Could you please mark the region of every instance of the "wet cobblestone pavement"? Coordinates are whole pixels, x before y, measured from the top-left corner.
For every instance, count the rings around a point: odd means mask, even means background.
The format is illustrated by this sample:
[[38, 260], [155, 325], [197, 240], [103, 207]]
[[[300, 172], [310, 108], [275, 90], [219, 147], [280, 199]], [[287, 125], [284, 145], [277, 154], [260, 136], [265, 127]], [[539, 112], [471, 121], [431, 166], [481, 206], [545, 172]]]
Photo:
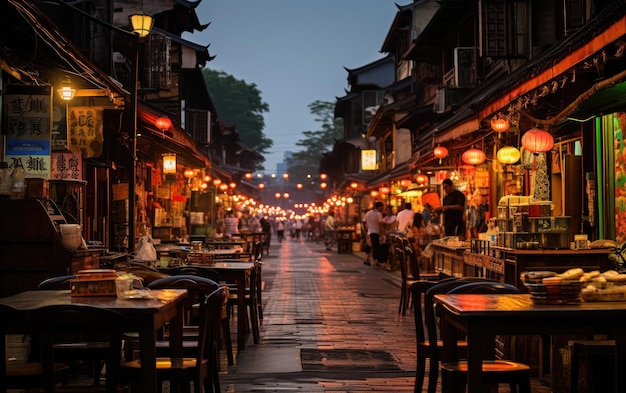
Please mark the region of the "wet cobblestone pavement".
[[[224, 359], [222, 363], [221, 386], [223, 392], [413, 392], [416, 358], [413, 314], [398, 315], [400, 273], [363, 265], [364, 253], [338, 254], [336, 250], [326, 251], [322, 243], [288, 240], [281, 244], [274, 242], [269, 257], [263, 257], [264, 303], [260, 342], [256, 346], [248, 336], [246, 348], [236, 354], [235, 365], [229, 368]], [[550, 390], [534, 379], [532, 389], [533, 393], [546, 393]], [[500, 392], [509, 392], [508, 387], [502, 386]]]

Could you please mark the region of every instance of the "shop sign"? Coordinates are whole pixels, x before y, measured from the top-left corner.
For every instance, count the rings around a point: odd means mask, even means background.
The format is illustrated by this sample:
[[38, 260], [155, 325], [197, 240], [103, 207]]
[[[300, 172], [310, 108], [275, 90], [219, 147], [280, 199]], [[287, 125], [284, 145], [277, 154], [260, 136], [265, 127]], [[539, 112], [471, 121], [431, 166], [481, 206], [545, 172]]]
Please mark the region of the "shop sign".
[[82, 157], [78, 154], [70, 152], [53, 152], [51, 155], [51, 173], [50, 180], [83, 180], [82, 169]]
[[11, 85], [6, 87], [4, 99], [4, 111], [6, 118], [6, 151], [5, 158], [11, 168], [22, 167], [27, 178], [37, 178], [50, 179], [50, 138], [52, 89], [48, 86], [23, 86]]
[[68, 140], [69, 150], [75, 153], [80, 154], [85, 158], [98, 157], [102, 154], [103, 144], [103, 107], [85, 106], [87, 107], [71, 107], [69, 113], [69, 133]]
[[361, 150], [361, 166], [362, 170], [376, 170], [377, 168], [376, 150], [372, 149], [367, 149], [369, 150]]

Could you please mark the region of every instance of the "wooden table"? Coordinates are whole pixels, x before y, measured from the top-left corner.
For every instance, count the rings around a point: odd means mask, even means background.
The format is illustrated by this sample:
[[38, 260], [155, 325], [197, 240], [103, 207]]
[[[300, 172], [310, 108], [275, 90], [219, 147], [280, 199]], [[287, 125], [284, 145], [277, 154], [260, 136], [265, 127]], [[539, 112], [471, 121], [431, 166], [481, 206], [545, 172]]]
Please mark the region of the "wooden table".
[[488, 356], [484, 354], [484, 348], [494, 348], [495, 335], [520, 335], [603, 334], [614, 335], [616, 340], [615, 382], [616, 392], [626, 392], [626, 373], [622, 372], [626, 364], [626, 302], [586, 302], [569, 305], [535, 305], [528, 294], [494, 295], [458, 294], [456, 295], [436, 295], [434, 299], [437, 304], [441, 318], [442, 334], [444, 345], [443, 361], [455, 360], [457, 329], [467, 334], [468, 350], [468, 392], [473, 393], [486, 391], [486, 387], [482, 385], [482, 360]]
[[231, 240], [209, 240], [204, 242], [204, 245], [210, 248], [219, 249], [231, 249], [237, 246], [244, 247], [245, 241], [242, 239], [233, 239]]
[[51, 305], [78, 304], [100, 307], [116, 311], [125, 316], [128, 321], [127, 331], [135, 331], [139, 332], [141, 358], [142, 364], [142, 392], [157, 392], [156, 357], [156, 345], [157, 331], [169, 321], [170, 345], [172, 349], [172, 357], [182, 357], [183, 353], [182, 339], [183, 319], [183, 300], [187, 295], [187, 291], [178, 289], [150, 290], [151, 299], [123, 299], [112, 296], [92, 297], [70, 297], [70, 290], [40, 291], [28, 291], [4, 298], [0, 298], [0, 303], [24, 312]]
[[[237, 286], [237, 338], [238, 349], [244, 349], [247, 330], [246, 288], [247, 279], [256, 267], [255, 262], [223, 261], [217, 261], [207, 267], [218, 273], [220, 281], [231, 282], [235, 282]], [[250, 279], [250, 296], [256, 296], [255, 283]]]

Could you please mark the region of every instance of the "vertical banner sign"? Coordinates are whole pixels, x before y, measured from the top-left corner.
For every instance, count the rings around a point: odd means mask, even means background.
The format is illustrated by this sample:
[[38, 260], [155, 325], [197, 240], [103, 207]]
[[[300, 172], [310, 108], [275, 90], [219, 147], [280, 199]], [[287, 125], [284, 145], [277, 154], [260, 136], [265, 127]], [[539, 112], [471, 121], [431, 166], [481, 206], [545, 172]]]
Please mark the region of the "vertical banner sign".
[[361, 166], [362, 170], [376, 170], [377, 168], [377, 162], [376, 153], [377, 151], [373, 149], [369, 150], [361, 150]]
[[98, 157], [102, 154], [103, 144], [103, 107], [71, 107], [69, 111], [68, 132], [68, 140], [69, 150], [76, 154], [80, 154], [83, 158]]
[[53, 152], [51, 156], [51, 180], [72, 180], [77, 181], [83, 179], [82, 170], [82, 158], [80, 155], [69, 152]]
[[7, 85], [4, 101], [4, 114], [6, 118], [6, 158], [11, 168], [22, 167], [27, 178], [37, 178], [50, 179], [50, 139], [52, 91], [51, 86], [25, 86]]

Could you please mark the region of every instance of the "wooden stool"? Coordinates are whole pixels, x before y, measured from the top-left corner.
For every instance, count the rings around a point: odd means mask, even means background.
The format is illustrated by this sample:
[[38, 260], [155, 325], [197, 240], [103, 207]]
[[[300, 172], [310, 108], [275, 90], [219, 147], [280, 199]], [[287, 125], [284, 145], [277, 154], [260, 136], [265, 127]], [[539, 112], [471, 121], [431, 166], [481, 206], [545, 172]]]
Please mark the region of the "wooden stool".
[[[615, 390], [614, 386], [615, 374], [615, 340], [570, 340], [571, 350], [571, 366], [570, 393], [576, 393], [583, 391], [591, 393], [596, 392], [611, 392]], [[584, 371], [581, 376], [581, 370], [582, 366]], [[579, 383], [579, 376], [583, 379]]]

